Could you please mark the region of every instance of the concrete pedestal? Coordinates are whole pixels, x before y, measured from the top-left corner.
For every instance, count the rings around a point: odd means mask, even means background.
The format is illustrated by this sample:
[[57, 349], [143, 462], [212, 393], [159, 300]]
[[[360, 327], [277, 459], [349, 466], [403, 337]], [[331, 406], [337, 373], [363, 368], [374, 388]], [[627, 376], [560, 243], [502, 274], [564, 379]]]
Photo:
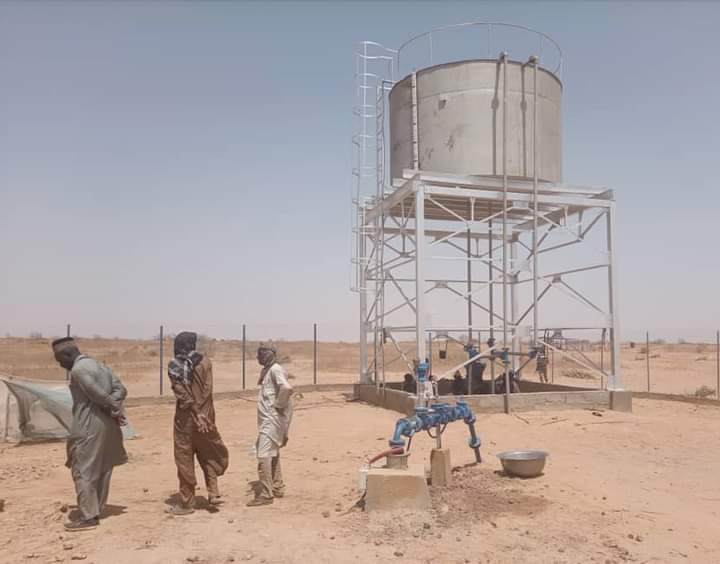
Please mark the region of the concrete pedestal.
[[430, 477], [431, 485], [436, 486], [446, 486], [452, 484], [452, 469], [449, 449], [432, 449], [430, 459], [431, 472]]
[[430, 510], [430, 500], [425, 471], [424, 464], [409, 464], [407, 469], [372, 468], [368, 471], [365, 507], [366, 511], [407, 509]]

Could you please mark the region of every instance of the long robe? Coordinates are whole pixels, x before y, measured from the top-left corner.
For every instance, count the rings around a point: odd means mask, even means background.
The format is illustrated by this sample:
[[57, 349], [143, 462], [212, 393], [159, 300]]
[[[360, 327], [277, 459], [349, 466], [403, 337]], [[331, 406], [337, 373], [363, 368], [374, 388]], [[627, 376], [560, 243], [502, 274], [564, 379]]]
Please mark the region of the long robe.
[[122, 431], [114, 416], [122, 414], [122, 402], [127, 395], [127, 391], [115, 374], [106, 366], [91, 358], [81, 354], [76, 359], [70, 372], [70, 382], [69, 387], [73, 400], [73, 419], [70, 434], [67, 443], [67, 465], [71, 470], [76, 489], [80, 510], [84, 519], [91, 519], [99, 516], [107, 499], [110, 478], [113, 467], [126, 463], [127, 456], [123, 443]]
[[277, 456], [279, 448], [283, 447], [287, 441], [292, 415], [292, 402], [290, 398], [293, 392], [293, 388], [288, 382], [286, 373], [280, 364], [275, 363], [268, 367], [263, 367], [261, 374], [261, 381], [258, 392], [257, 411], [258, 439], [257, 454], [258, 458], [272, 457]]
[[229, 453], [216, 428], [208, 433], [199, 433], [198, 428], [198, 416], [203, 415], [210, 423], [215, 424], [215, 413], [212, 394], [213, 390], [212, 363], [206, 355], [195, 368], [192, 379], [189, 384], [171, 380], [172, 388], [177, 400], [174, 421], [174, 454], [180, 487], [179, 491], [182, 505], [190, 506], [194, 498], [196, 483], [194, 458], [197, 458], [203, 472], [209, 497], [219, 496], [217, 478], [225, 473], [229, 463]]

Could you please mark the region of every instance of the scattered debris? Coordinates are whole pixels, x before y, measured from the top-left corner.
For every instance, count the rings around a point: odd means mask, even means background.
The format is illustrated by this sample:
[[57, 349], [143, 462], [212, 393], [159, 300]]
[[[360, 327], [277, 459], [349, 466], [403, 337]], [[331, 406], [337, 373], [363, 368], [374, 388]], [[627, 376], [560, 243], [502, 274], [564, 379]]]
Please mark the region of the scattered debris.
[[322, 516], [325, 518], [329, 518], [330, 516], [330, 512], [326, 510], [322, 512]]
[[74, 547], [74, 545], [69, 543], [63, 543], [62, 547], [64, 551], [65, 550], [72, 550]]
[[87, 556], [83, 554], [77, 554], [71, 556], [71, 560], [76, 560], [78, 561], [87, 559]]
[[402, 551], [398, 550], [397, 549], [394, 553], [394, 556], [399, 557], [405, 556], [404, 555], [404, 553]]

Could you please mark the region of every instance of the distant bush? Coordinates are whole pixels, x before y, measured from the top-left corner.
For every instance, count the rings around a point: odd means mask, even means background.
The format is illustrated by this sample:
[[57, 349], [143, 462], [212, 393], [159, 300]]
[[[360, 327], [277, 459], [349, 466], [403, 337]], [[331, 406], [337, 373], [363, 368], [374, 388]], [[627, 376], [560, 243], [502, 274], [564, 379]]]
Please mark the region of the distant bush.
[[42, 339], [43, 337], [42, 333], [40, 332], [34, 331], [29, 333], [29, 338], [34, 339]]
[[716, 390], [704, 385], [696, 389], [696, 390], [693, 394], [694, 397], [703, 398], [707, 398], [707, 397], [715, 395]]

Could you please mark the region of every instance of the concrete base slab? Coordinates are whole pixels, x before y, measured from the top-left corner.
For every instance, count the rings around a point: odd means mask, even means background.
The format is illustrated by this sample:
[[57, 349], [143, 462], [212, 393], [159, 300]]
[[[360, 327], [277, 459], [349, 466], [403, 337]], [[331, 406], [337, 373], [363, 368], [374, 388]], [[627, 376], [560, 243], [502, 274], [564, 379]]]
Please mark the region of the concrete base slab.
[[612, 410], [624, 412], [632, 412], [632, 392], [628, 391], [610, 391], [610, 409]]
[[430, 510], [430, 499], [425, 472], [424, 464], [409, 464], [407, 469], [403, 470], [384, 468], [372, 468], [368, 471], [365, 504], [366, 511], [409, 509], [424, 510]]
[[431, 450], [430, 463], [431, 470], [430, 475], [430, 481], [432, 486], [449, 486], [452, 482], [452, 471], [450, 453], [450, 449], [436, 449]]

